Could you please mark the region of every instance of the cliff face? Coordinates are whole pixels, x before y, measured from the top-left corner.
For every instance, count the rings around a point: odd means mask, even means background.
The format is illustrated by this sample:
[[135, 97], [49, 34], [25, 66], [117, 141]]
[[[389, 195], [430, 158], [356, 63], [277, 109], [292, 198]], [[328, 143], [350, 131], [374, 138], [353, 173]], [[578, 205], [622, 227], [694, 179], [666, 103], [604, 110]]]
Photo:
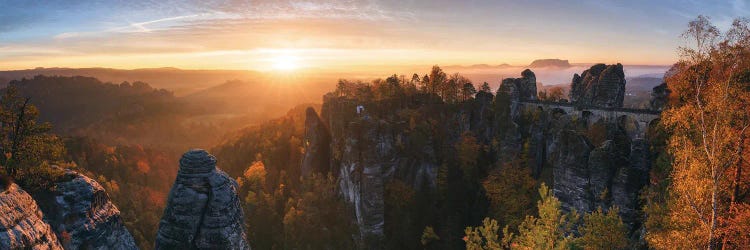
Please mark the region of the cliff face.
[[237, 183], [222, 171], [216, 168], [216, 159], [205, 150], [195, 149], [185, 153], [180, 160], [180, 167], [173, 187], [170, 192], [165, 211], [160, 223], [155, 248], [160, 249], [250, 249], [243, 226], [244, 221], [239, 199], [237, 195]]
[[[379, 249], [384, 239], [385, 210], [384, 189], [392, 180], [399, 180], [417, 190], [425, 188], [436, 192], [439, 166], [449, 164], [447, 157], [456, 155], [455, 146], [462, 134], [468, 132], [487, 148], [488, 168], [494, 168], [496, 162], [510, 162], [526, 155], [534, 177], [552, 184], [553, 191], [566, 210], [589, 212], [599, 207], [606, 209], [612, 206], [618, 206], [625, 222], [633, 229], [638, 226], [638, 192], [646, 183], [650, 166], [648, 146], [636, 121], [626, 116], [616, 117], [605, 112], [596, 113], [575, 109], [569, 114], [561, 108], [550, 108], [542, 104], [529, 104], [522, 101], [536, 99], [536, 80], [533, 72], [525, 70], [520, 78], [504, 79], [496, 99], [491, 93], [479, 92], [473, 100], [455, 104], [446, 104], [418, 94], [404, 99], [365, 100], [329, 95], [325, 96], [320, 117], [314, 116], [314, 112], [308, 112], [305, 136], [308, 140], [303, 168], [311, 172], [332, 173], [338, 177], [342, 195], [353, 205], [360, 230], [360, 240], [366, 249]], [[622, 106], [625, 83], [621, 65], [602, 65], [592, 67], [574, 80], [573, 87], [578, 89], [576, 102], [603, 108]], [[317, 162], [324, 150], [329, 150], [329, 169], [314, 168], [307, 162]], [[330, 144], [326, 144], [317, 138], [330, 138]], [[359, 105], [364, 106], [364, 111], [356, 112]]]
[[581, 75], [575, 74], [571, 82], [570, 99], [571, 102], [585, 106], [608, 107], [622, 107], [624, 99], [626, 82], [624, 75], [623, 66], [619, 64], [614, 65], [596, 64], [589, 69], [584, 71]]
[[638, 193], [647, 182], [650, 167], [648, 145], [645, 139], [638, 137], [639, 133], [630, 130], [630, 120], [626, 118], [613, 119], [609, 117], [601, 117], [583, 112], [568, 115], [558, 110], [542, 110], [531, 108], [528, 112], [534, 112], [538, 120], [529, 122], [522, 130], [529, 130], [530, 157], [536, 160], [538, 170], [534, 173], [541, 172], [547, 166], [551, 167], [553, 183], [552, 188], [555, 195], [562, 203], [563, 208], [567, 210], [575, 209], [579, 212], [590, 212], [600, 207], [607, 209], [612, 206], [618, 206], [624, 222], [633, 228], [638, 225]]
[[11, 184], [8, 188], [0, 193], [0, 228], [0, 249], [63, 249], [58, 240], [55, 234], [47, 223], [42, 220], [43, 214], [32, 197], [27, 193], [15, 184]]
[[[331, 170], [339, 179], [339, 184], [343, 197], [353, 205], [360, 234], [360, 241], [367, 249], [381, 249], [384, 237], [384, 224], [385, 208], [384, 199], [385, 185], [392, 180], [397, 179], [409, 184], [416, 190], [424, 186], [435, 188], [438, 168], [434, 146], [434, 139], [429, 134], [420, 145], [410, 146], [414, 135], [419, 132], [408, 129], [409, 124], [396, 119], [394, 109], [387, 109], [389, 114], [379, 114], [372, 112], [375, 108], [365, 105], [365, 111], [357, 114], [356, 109], [361, 103], [339, 98], [332, 97], [325, 100], [322, 111], [323, 120], [327, 122], [331, 134], [330, 153]], [[318, 137], [307, 133], [305, 137]]]
[[36, 192], [33, 195], [37, 200], [41, 209], [44, 213], [44, 218], [51, 226], [66, 249], [137, 249], [134, 239], [124, 226], [118, 209], [111, 201], [107, 193], [99, 183], [74, 171], [66, 170], [64, 181], [55, 183], [53, 188], [49, 191]]

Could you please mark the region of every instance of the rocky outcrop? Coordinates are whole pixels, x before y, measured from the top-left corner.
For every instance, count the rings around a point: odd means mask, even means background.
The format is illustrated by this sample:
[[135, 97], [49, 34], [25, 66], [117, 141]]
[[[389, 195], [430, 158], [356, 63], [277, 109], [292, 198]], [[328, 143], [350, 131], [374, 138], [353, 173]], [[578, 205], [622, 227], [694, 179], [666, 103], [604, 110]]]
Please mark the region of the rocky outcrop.
[[12, 184], [0, 193], [0, 228], [0, 249], [63, 249], [55, 234], [47, 223], [43, 221], [43, 213], [38, 207], [34, 199], [27, 193], [15, 184]]
[[667, 84], [666, 83], [662, 83], [652, 89], [650, 104], [650, 109], [661, 111], [664, 107], [667, 104], [669, 95], [671, 92], [668, 88]]
[[[344, 198], [352, 205], [355, 211], [355, 219], [359, 228], [359, 241], [362, 249], [383, 249], [385, 216], [385, 205], [384, 197], [386, 184], [396, 179], [408, 184], [415, 190], [425, 187], [430, 188], [436, 187], [438, 165], [432, 136], [427, 134], [425, 139], [421, 132], [408, 129], [410, 123], [399, 120], [394, 109], [385, 108], [383, 114], [374, 108], [368, 110], [369, 115], [360, 115], [356, 113], [356, 106], [368, 104], [356, 103], [349, 99], [332, 97], [328, 96], [323, 105], [322, 114], [331, 132], [331, 165], [335, 175], [338, 176], [340, 189]], [[415, 142], [418, 133], [421, 141]]]
[[70, 170], [65, 170], [64, 176], [49, 190], [35, 192], [31, 194], [36, 198], [41, 209], [44, 213], [44, 218], [55, 232], [66, 249], [137, 249], [134, 239], [125, 227], [120, 216], [120, 212], [110, 199], [107, 193], [99, 183], [86, 176]]
[[572, 103], [583, 106], [608, 107], [622, 107], [624, 99], [626, 82], [622, 64], [618, 64], [614, 65], [596, 64], [589, 69], [584, 71], [581, 75], [575, 74], [572, 80], [569, 96]]
[[[520, 78], [504, 79], [496, 97], [481, 91], [474, 99], [456, 104], [447, 104], [428, 96], [415, 95], [408, 98], [375, 100], [342, 97], [330, 94], [325, 96], [320, 118], [311, 110], [306, 121], [306, 153], [302, 172], [325, 171], [305, 162], [313, 162], [318, 153], [306, 155], [326, 149], [325, 145], [316, 141], [324, 135], [319, 128], [322, 121], [330, 133], [329, 156], [330, 171], [337, 176], [342, 194], [354, 207], [360, 234], [359, 241], [363, 249], [382, 249], [386, 235], [385, 190], [395, 180], [411, 186], [415, 191], [426, 188], [427, 193], [436, 191], [439, 166], [450, 164], [451, 157], [456, 155], [455, 146], [462, 134], [469, 134], [488, 150], [480, 157], [488, 167], [524, 158], [535, 177], [552, 184], [554, 193], [561, 201], [565, 209], [588, 213], [600, 206], [605, 209], [617, 205], [626, 222], [633, 225], [638, 217], [638, 191], [644, 186], [648, 171], [648, 145], [641, 139], [638, 121], [606, 111], [592, 112], [576, 109], [572, 105], [550, 108], [548, 103], [522, 101], [537, 99], [535, 74], [530, 70], [525, 70]], [[622, 65], [601, 67], [584, 73], [587, 83], [598, 86], [585, 90], [593, 93], [608, 93], [607, 86], [620, 81], [615, 78], [618, 67], [622, 78]], [[591, 104], [615, 107], [617, 103], [604, 103], [605, 94], [590, 94]], [[357, 106], [364, 106], [368, 112], [358, 113]], [[474, 208], [475, 215], [484, 213]], [[478, 197], [476, 204], [482, 203]]]
[[156, 240], [156, 249], [250, 249], [243, 226], [243, 213], [237, 193], [237, 183], [222, 171], [216, 168], [216, 158], [204, 150], [194, 149], [185, 153], [180, 160], [180, 167], [174, 184], [170, 192], [165, 210], [160, 223]]
[[509, 94], [512, 100], [516, 101], [531, 100], [537, 100], [537, 93], [536, 78], [534, 73], [531, 70], [527, 69], [521, 73], [522, 77], [520, 78], [507, 78], [503, 79], [500, 88], [503, 91]]
[[639, 220], [638, 210], [640, 206], [638, 202], [638, 193], [647, 182], [650, 167], [648, 145], [644, 139], [638, 137], [636, 133], [627, 128], [630, 123], [628, 118], [612, 119], [608, 117], [602, 117], [582, 111], [583, 117], [576, 114], [566, 114], [560, 110], [550, 110], [528, 109], [524, 112], [538, 112], [532, 115], [536, 120], [522, 127], [523, 131], [529, 131], [526, 137], [528, 141], [528, 157], [542, 163], [534, 170], [535, 174], [541, 171], [544, 166], [551, 166], [553, 183], [552, 187], [554, 194], [561, 202], [564, 209], [569, 211], [574, 209], [579, 212], [590, 212], [600, 207], [606, 210], [613, 206], [619, 207], [622, 218], [631, 229], [636, 228]]
[[313, 173], [328, 174], [330, 167], [330, 141], [331, 143], [330, 133], [318, 115], [312, 107], [308, 107], [306, 110], [305, 129], [304, 146], [304, 154], [301, 167], [301, 175], [306, 177]]
[[364, 245], [374, 248], [381, 248], [384, 235], [384, 190], [386, 180], [385, 176], [398, 162], [393, 148], [394, 138], [383, 129], [387, 129], [387, 124], [367, 119], [362, 119], [351, 126], [344, 136], [345, 149], [342, 153], [341, 165], [339, 169], [340, 185], [344, 197], [354, 206], [357, 223], [359, 227], [362, 241]]

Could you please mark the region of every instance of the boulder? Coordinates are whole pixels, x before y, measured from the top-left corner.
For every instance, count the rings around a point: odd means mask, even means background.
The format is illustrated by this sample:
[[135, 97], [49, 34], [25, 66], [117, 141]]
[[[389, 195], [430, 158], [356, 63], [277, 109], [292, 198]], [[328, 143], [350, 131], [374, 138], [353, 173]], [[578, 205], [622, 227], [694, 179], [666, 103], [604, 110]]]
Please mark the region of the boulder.
[[160, 223], [155, 244], [155, 249], [250, 249], [243, 226], [243, 213], [238, 196], [238, 184], [224, 172], [216, 168], [216, 158], [203, 149], [192, 149], [184, 154], [180, 160], [180, 167], [174, 184], [170, 192], [165, 210]]

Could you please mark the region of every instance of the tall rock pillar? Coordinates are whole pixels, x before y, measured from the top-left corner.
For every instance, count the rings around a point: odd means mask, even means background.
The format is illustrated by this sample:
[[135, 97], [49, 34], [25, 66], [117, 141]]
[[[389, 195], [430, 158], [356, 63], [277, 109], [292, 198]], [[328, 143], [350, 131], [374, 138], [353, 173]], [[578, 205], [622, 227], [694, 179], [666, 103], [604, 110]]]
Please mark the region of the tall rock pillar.
[[160, 223], [155, 245], [155, 249], [250, 249], [243, 226], [243, 214], [238, 195], [237, 183], [222, 171], [216, 168], [216, 160], [214, 156], [201, 149], [194, 149], [185, 153], [180, 160], [180, 167], [174, 184], [170, 192], [165, 211]]

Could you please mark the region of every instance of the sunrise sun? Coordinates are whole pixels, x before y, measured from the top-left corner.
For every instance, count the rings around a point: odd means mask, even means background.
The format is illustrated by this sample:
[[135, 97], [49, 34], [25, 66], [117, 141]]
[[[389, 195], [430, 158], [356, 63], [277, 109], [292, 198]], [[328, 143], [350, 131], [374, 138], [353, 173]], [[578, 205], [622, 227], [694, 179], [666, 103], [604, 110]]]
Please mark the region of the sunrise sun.
[[299, 68], [299, 58], [295, 56], [291, 55], [279, 55], [272, 59], [272, 65], [273, 69], [277, 70], [286, 71], [294, 70], [298, 68]]

